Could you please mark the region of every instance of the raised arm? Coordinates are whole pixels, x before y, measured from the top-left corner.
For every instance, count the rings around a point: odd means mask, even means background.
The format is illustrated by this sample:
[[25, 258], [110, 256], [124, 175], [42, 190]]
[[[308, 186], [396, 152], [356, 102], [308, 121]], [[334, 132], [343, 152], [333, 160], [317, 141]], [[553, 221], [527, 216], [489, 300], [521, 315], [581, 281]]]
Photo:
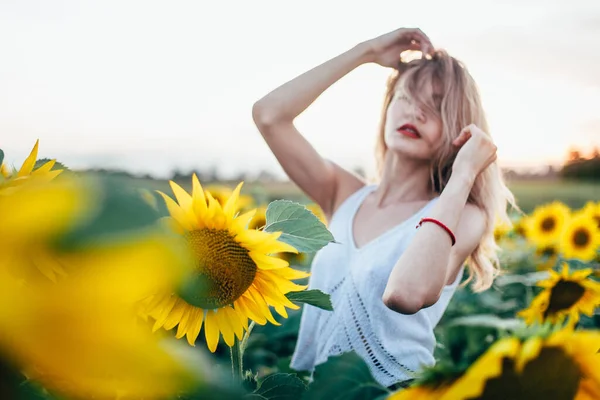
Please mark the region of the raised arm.
[[489, 136], [473, 124], [464, 129], [454, 142], [460, 149], [454, 162], [450, 179], [428, 216], [441, 222], [456, 234], [456, 243], [452, 247], [451, 238], [442, 228], [432, 223], [425, 223], [418, 230], [413, 239], [392, 270], [382, 299], [388, 308], [404, 314], [413, 314], [424, 308], [432, 305], [438, 300], [444, 285], [453, 280], [466, 259], [475, 249], [481, 240], [488, 222], [485, 213], [474, 205], [466, 203], [476, 177], [496, 159], [496, 147]]
[[360, 44], [291, 80], [271, 92], [254, 104], [252, 111], [253, 118], [263, 137], [284, 170], [293, 182], [320, 206], [329, 218], [346, 197], [365, 184], [360, 178], [322, 157], [298, 131], [294, 125], [294, 119], [316, 100], [331, 85], [362, 64], [372, 62], [388, 67], [396, 67], [402, 50], [420, 50], [432, 46], [421, 31], [414, 29], [400, 29]]

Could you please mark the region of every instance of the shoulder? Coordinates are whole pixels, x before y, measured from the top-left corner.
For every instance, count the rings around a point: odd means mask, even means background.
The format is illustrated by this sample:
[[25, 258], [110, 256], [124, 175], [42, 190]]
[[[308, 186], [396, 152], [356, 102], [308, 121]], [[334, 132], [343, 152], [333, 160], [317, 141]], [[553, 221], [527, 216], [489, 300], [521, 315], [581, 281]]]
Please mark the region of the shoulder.
[[335, 171], [335, 176], [336, 186], [333, 197], [329, 206], [324, 212], [329, 221], [333, 215], [337, 210], [345, 201], [347, 199], [355, 193], [367, 185], [366, 179], [350, 171], [343, 168], [337, 164], [330, 161]]

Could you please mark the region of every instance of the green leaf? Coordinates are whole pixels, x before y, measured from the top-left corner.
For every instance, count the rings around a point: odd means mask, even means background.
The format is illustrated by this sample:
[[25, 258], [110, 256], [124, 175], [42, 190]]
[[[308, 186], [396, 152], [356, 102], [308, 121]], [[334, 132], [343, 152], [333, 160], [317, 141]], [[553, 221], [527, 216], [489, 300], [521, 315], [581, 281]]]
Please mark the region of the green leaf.
[[[48, 158], [44, 158], [42, 159], [38, 159], [35, 164], [34, 166], [34, 170], [39, 168], [48, 162], [52, 160]], [[68, 168], [63, 164], [57, 161], [56, 161], [51, 170], [57, 170], [61, 169], [64, 170], [68, 170]]]
[[300, 399], [307, 388], [304, 382], [298, 378], [295, 374], [277, 373], [268, 376], [260, 382], [258, 388], [254, 393], [260, 395], [264, 398], [270, 400], [293, 400]]
[[326, 400], [337, 399], [352, 400], [373, 399], [389, 391], [386, 388], [380, 385], [372, 376], [366, 363], [354, 352], [349, 352], [338, 356], [331, 357], [324, 363], [316, 366], [313, 376], [313, 382], [309, 385], [308, 389], [305, 393], [303, 399], [308, 400]]
[[303, 303], [308, 304], [329, 311], [333, 311], [333, 307], [330, 299], [330, 295], [322, 292], [322, 291], [314, 289], [315, 290], [307, 290], [287, 293], [286, 296], [290, 301]]
[[301, 252], [315, 252], [334, 240], [333, 235], [329, 232], [324, 224], [310, 211], [300, 204], [286, 200], [277, 200], [269, 203], [266, 213], [266, 225], [263, 231], [270, 232], [283, 232], [278, 240], [291, 245]]
[[122, 240], [126, 235], [138, 232], [146, 229], [155, 228], [158, 215], [154, 209], [142, 199], [138, 192], [128, 186], [124, 181], [114, 178], [100, 178], [94, 183], [90, 182], [89, 189], [93, 196], [93, 200], [98, 202], [97, 207], [92, 214], [60, 239], [57, 243], [59, 247], [72, 249], [87, 245], [92, 242], [111, 240]]
[[4, 153], [0, 148], [0, 165], [2, 165], [4, 158]]

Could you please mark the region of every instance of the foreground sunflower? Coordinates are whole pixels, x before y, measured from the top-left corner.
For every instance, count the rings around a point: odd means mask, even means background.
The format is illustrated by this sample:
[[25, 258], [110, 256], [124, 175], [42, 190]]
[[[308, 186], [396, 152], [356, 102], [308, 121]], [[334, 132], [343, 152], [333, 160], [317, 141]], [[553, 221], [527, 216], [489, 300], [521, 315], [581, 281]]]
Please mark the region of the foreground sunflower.
[[523, 341], [515, 337], [504, 338], [495, 343], [457, 378], [450, 378], [435, 382], [424, 382], [388, 396], [388, 400], [406, 400], [410, 399], [433, 400], [491, 400], [500, 399], [523, 400], [537, 399], [576, 400], [600, 399], [600, 332], [592, 331], [575, 331], [564, 329], [546, 337], [534, 336]]
[[561, 237], [560, 244], [560, 250], [565, 258], [573, 258], [585, 261], [591, 261], [595, 258], [600, 247], [600, 229], [597, 228], [595, 220], [591, 216], [586, 213], [579, 213], [568, 222]]
[[250, 319], [263, 326], [268, 321], [279, 326], [268, 306], [273, 306], [278, 314], [287, 319], [286, 307], [294, 310], [300, 308], [289, 301], [285, 293], [303, 290], [307, 287], [295, 284], [290, 280], [308, 277], [306, 273], [289, 268], [288, 262], [274, 256], [275, 253], [286, 252], [298, 253], [295, 248], [278, 240], [280, 233], [269, 233], [247, 227], [255, 212], [253, 210], [237, 216], [239, 194], [242, 184], [238, 185], [222, 207], [209, 192], [205, 192], [194, 174], [192, 196], [174, 182], [169, 183], [178, 202], [161, 192], [170, 214], [173, 228], [185, 238], [196, 258], [196, 268], [193, 276], [177, 292], [155, 297], [148, 305], [148, 314], [155, 319], [154, 331], [162, 327], [169, 330], [178, 325], [177, 338], [187, 337], [188, 344], [194, 345], [203, 324], [207, 345], [211, 352], [215, 352], [221, 333], [227, 345], [233, 346], [236, 338], [241, 339]]
[[537, 247], [544, 247], [556, 244], [559, 240], [570, 214], [570, 209], [562, 203], [558, 202], [554, 202], [549, 204], [537, 207], [532, 214], [527, 219], [526, 234], [527, 238], [537, 245]]
[[[30, 179], [14, 191], [0, 191], [0, 304], [7, 305], [0, 308], [0, 353], [3, 366], [10, 365], [61, 398], [89, 399], [94, 398], [165, 398], [178, 392], [188, 380], [194, 380], [192, 372], [178, 361], [176, 356], [165, 349], [164, 342], [137, 323], [135, 313], [137, 302], [158, 291], [166, 290], [181, 280], [190, 261], [183, 250], [180, 239], [156, 225], [154, 216], [150, 214], [143, 220], [148, 223], [141, 227], [139, 214], [133, 217], [130, 205], [139, 211], [144, 203], [109, 202], [102, 204], [100, 199], [115, 198], [94, 183], [67, 178], [48, 182]], [[125, 221], [110, 227], [103, 218], [94, 218], [100, 209], [119, 211]], [[52, 272], [50, 267], [55, 264], [69, 272], [54, 282], [41, 276], [37, 270]], [[2, 392], [8, 398], [21, 398], [5, 394], [9, 384], [2, 384]], [[93, 232], [102, 232], [102, 240], [95, 236]], [[70, 237], [78, 239], [77, 243], [64, 240]], [[121, 187], [117, 189], [119, 195], [126, 189]]]
[[265, 206], [261, 206], [257, 208], [255, 213], [248, 225], [249, 230], [250, 229], [262, 229], [266, 224], [266, 208]]
[[530, 307], [517, 313], [520, 317], [524, 318], [527, 324], [550, 322], [563, 322], [565, 318], [569, 316], [569, 323], [574, 324], [579, 321], [580, 314], [591, 316], [596, 308], [600, 305], [600, 283], [589, 278], [593, 271], [592, 269], [587, 269], [576, 271], [570, 274], [568, 265], [564, 262], [561, 273], [550, 270], [550, 279], [539, 281], [537, 285], [545, 289], [531, 301]]
[[59, 175], [64, 171], [61, 169], [53, 169], [56, 163], [56, 160], [51, 160], [36, 168], [35, 167], [38, 154], [39, 140], [37, 140], [32, 150], [18, 171], [9, 171], [5, 164], [0, 165], [0, 170], [1, 174], [4, 179], [0, 186], [0, 190], [8, 187], [17, 186], [25, 182], [27, 179], [34, 178], [41, 180], [50, 181]]

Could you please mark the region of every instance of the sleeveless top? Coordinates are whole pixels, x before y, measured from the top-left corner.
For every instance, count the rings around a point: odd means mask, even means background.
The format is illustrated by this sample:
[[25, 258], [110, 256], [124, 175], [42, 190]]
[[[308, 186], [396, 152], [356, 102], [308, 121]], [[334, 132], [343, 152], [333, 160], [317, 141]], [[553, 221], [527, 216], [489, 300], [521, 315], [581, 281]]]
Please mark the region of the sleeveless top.
[[463, 274], [462, 268], [453, 284], [445, 286], [439, 299], [435, 304], [410, 315], [401, 314], [386, 307], [382, 298], [389, 276], [395, 264], [415, 234], [418, 221], [426, 215], [438, 198], [432, 200], [414, 215], [359, 248], [355, 245], [352, 227], [355, 214], [367, 195], [376, 189], [377, 185], [369, 185], [360, 189], [345, 200], [334, 214], [328, 227], [337, 243], [330, 243], [319, 251], [314, 257], [309, 280], [309, 289], [318, 289], [330, 295], [334, 311], [327, 311], [308, 305], [303, 306], [298, 338], [290, 367], [298, 371], [305, 370], [313, 372], [315, 366], [326, 361], [328, 357], [338, 355], [353, 350], [366, 362], [374, 378], [382, 385], [387, 387], [404, 380], [411, 379], [422, 366], [435, 364], [433, 352], [436, 341], [433, 330], [441, 318]]

